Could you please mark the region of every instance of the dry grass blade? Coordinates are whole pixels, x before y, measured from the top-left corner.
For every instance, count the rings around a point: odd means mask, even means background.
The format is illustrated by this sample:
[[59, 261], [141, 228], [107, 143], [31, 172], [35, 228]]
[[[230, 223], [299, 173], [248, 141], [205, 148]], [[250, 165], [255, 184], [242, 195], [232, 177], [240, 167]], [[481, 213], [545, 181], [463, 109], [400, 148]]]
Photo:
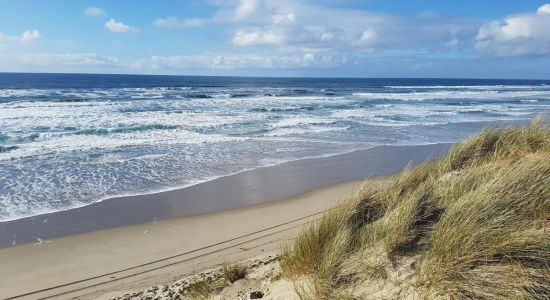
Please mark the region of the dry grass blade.
[[404, 299], [412, 295], [418, 299], [550, 299], [550, 131], [538, 117], [527, 127], [490, 128], [454, 146], [446, 156], [388, 177], [369, 181], [351, 197], [335, 209], [326, 213], [320, 221], [312, 224], [299, 235], [294, 243], [284, 248], [281, 261], [285, 275], [302, 283], [302, 294], [313, 299], [334, 299], [340, 297], [367, 299]]

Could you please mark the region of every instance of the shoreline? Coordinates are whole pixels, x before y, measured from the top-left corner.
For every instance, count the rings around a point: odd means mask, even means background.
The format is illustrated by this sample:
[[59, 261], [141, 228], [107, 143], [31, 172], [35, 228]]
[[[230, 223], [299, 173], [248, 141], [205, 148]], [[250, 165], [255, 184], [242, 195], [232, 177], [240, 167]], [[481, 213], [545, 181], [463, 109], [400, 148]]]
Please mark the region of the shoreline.
[[53, 211], [47, 211], [39, 212], [35, 215], [25, 216], [19, 216], [2, 220], [0, 220], [0, 227], [5, 223], [26, 219], [35, 218], [45, 215], [54, 214], [83, 208], [87, 206], [117, 198], [143, 196], [153, 195], [163, 193], [189, 188], [198, 185], [203, 184], [225, 177], [237, 175], [258, 169], [275, 167], [284, 164], [291, 163], [302, 160], [317, 159], [323, 159], [341, 155], [346, 155], [354, 152], [367, 150], [380, 147], [418, 147], [436, 145], [451, 145], [454, 143], [448, 142], [443, 142], [439, 143], [407, 144], [400, 145], [388, 144], [353, 149], [348, 151], [332, 153], [316, 156], [309, 156], [287, 160], [280, 161], [270, 164], [262, 164], [235, 172], [222, 175], [216, 175], [201, 179], [185, 184], [139, 193], [130, 193], [108, 196], [95, 201], [78, 206], [70, 207]]
[[[306, 159], [253, 170], [215, 180], [189, 188], [158, 194], [165, 197], [124, 197], [79, 209], [11, 223], [12, 228], [0, 226], [0, 233], [12, 230], [20, 237], [27, 237], [29, 241], [10, 247], [0, 248], [0, 258], [3, 270], [0, 274], [0, 299], [21, 299], [52, 298], [106, 299], [164, 283], [217, 266], [277, 251], [304, 226], [354, 191], [365, 178], [393, 173], [408, 165], [416, 164], [428, 159], [435, 158], [446, 152], [451, 144], [434, 144], [426, 146], [382, 146], [329, 157]], [[54, 237], [36, 239], [37, 234], [49, 234]]]
[[141, 224], [106, 229], [29, 244], [0, 249], [3, 272], [0, 272], [0, 299], [29, 299], [44, 298], [65, 299], [70, 298], [87, 299], [108, 298], [172, 280], [216, 266], [237, 261], [254, 256], [277, 251], [282, 243], [289, 240], [303, 226], [314, 220], [318, 215], [355, 190], [362, 181], [348, 181], [309, 191], [283, 200], [197, 216], [170, 219]]
[[408, 164], [415, 164], [427, 159], [435, 158], [445, 152], [451, 144], [442, 143], [416, 146], [379, 146], [347, 153], [315, 158], [301, 159], [266, 167], [261, 167], [218, 178], [187, 187], [163, 192], [132, 196], [116, 197], [77, 208], [9, 221], [0, 223], [0, 248], [7, 247], [110, 228], [146, 223], [159, 220], [194, 216], [223, 211], [284, 199], [318, 188], [345, 181], [360, 180], [372, 176], [380, 176], [399, 171]]
[[53, 214], [82, 208], [99, 202], [108, 201], [112, 199], [126, 197], [145, 196], [185, 189], [225, 177], [232, 176], [257, 169], [274, 167], [283, 164], [291, 163], [297, 161], [307, 159], [321, 159], [339, 155], [343, 155], [358, 151], [367, 150], [373, 148], [387, 146], [424, 146], [438, 144], [451, 144], [449, 143], [428, 143], [424, 144], [404, 145], [380, 145], [362, 148], [359, 148], [343, 152], [331, 153], [325, 155], [313, 156], [309, 156], [287, 160], [280, 161], [270, 164], [262, 164], [235, 172], [221, 175], [215, 175], [177, 186], [168, 187], [141, 193], [130, 193], [108, 196], [95, 201], [78, 206], [52, 211], [46, 211], [40, 212], [35, 215], [27, 216], [20, 216], [2, 220], [0, 220], [0, 226], [4, 223], [25, 219], [39, 217], [43, 215]]

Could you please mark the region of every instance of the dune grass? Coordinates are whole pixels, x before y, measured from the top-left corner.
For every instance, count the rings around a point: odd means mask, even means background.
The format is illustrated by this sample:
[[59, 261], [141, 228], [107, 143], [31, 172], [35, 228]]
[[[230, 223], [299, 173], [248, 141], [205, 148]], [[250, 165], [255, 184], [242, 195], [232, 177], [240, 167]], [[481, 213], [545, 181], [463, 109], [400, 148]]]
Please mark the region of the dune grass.
[[535, 119], [528, 127], [489, 128], [474, 136], [456, 144], [444, 157], [409, 168], [395, 175], [366, 181], [356, 192], [303, 231], [294, 242], [281, 250], [281, 265], [285, 276], [294, 280], [302, 298], [319, 299], [479, 299], [550, 299], [550, 131], [542, 119]]
[[240, 263], [233, 264], [224, 264], [220, 269], [220, 276], [218, 277], [205, 278], [193, 282], [186, 287], [184, 294], [184, 299], [210, 299], [221, 292], [223, 289], [241, 279], [245, 278], [248, 272], [247, 266]]
[[229, 283], [233, 283], [238, 280], [246, 277], [248, 271], [246, 266], [243, 264], [236, 263], [238, 264], [226, 265], [222, 268], [223, 276], [223, 278], [229, 282]]
[[219, 293], [225, 286], [225, 282], [221, 281], [210, 281], [205, 280], [201, 281], [198, 281], [190, 284], [187, 288], [185, 295], [185, 299], [199, 300], [211, 298], [215, 293]]

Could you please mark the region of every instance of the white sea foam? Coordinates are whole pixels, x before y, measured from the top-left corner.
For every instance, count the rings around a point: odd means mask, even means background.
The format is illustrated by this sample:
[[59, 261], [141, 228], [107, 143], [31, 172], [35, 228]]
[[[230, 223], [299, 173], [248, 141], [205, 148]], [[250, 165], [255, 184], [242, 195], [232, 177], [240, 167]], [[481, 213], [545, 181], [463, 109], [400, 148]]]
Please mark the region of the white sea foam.
[[532, 98], [550, 99], [550, 94], [546, 91], [507, 91], [482, 90], [478, 91], [441, 91], [411, 92], [403, 93], [367, 92], [353, 93], [353, 96], [373, 100], [390, 100], [413, 101], [443, 100], [470, 99], [482, 100], [501, 101], [507, 101], [511, 99], [527, 97]]
[[347, 151], [374, 144], [439, 142], [443, 136], [448, 141], [471, 133], [475, 125], [459, 125], [504, 121], [526, 121], [537, 113], [550, 113], [550, 88], [539, 86], [503, 86], [394, 86], [378, 92], [367, 89], [335, 89], [337, 96], [326, 95], [322, 88], [243, 87], [233, 88], [214, 88], [180, 87], [85, 89], [0, 89], [0, 183], [0, 221], [80, 206], [116, 195], [145, 193], [179, 187], [264, 165], [307, 157]]
[[540, 90], [548, 90], [548, 86], [544, 85], [402, 85], [404, 86], [397, 85], [385, 86], [385, 88], [396, 89], [444, 89], [451, 90], [455, 89], [478, 90], [500, 90], [504, 89], [515, 90], [523, 90], [527, 89]]

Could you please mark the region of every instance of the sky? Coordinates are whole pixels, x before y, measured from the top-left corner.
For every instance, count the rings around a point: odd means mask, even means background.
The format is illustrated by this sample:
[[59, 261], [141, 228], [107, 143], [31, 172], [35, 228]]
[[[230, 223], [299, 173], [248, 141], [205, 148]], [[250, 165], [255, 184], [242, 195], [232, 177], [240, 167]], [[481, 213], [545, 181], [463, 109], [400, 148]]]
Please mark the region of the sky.
[[164, 0], [100, 1], [52, 0], [0, 0], [0, 72], [51, 72], [261, 76], [354, 77], [434, 77], [457, 78], [519, 78], [550, 79], [550, 1], [520, 0], [415, 0], [318, 0]]

